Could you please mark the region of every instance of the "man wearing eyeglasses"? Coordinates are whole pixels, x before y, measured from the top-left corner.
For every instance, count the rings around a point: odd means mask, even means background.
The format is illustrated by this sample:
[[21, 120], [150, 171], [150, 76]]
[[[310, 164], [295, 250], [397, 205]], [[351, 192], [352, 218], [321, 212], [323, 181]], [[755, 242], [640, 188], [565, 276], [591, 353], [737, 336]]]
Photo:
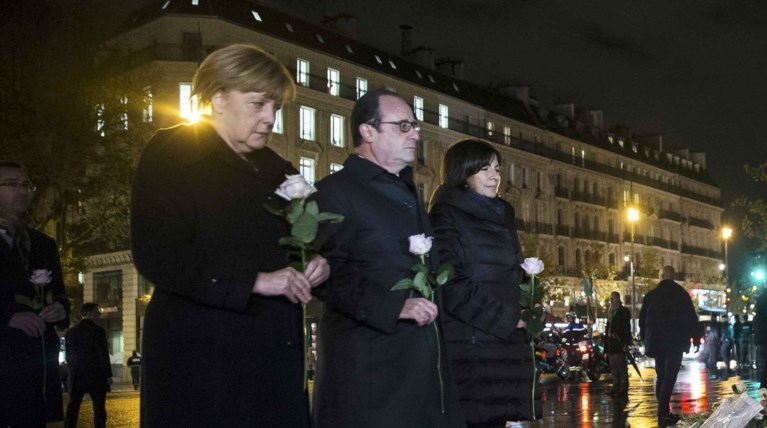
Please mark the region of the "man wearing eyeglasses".
[[53, 239], [27, 226], [29, 208], [34, 188], [22, 167], [18, 163], [0, 161], [0, 426], [44, 427], [47, 422], [63, 420], [62, 396], [58, 361], [59, 339], [53, 325], [65, 328], [68, 324], [68, 312], [69, 302], [65, 296], [61, 265], [56, 244]]
[[[414, 185], [412, 165], [415, 159], [420, 128], [409, 105], [392, 91], [379, 90], [369, 92], [357, 101], [351, 116], [351, 131], [355, 152], [346, 159], [343, 169], [318, 182], [316, 197], [321, 210], [344, 215], [344, 222], [335, 225], [323, 224], [319, 235], [324, 243], [321, 252], [331, 265], [331, 275], [325, 287], [318, 291], [325, 303], [319, 330], [317, 363], [313, 407], [315, 427], [464, 427], [465, 423], [452, 380], [441, 329], [437, 329], [439, 305], [407, 290], [391, 291], [392, 287], [401, 279], [413, 277], [412, 267], [418, 258], [409, 252], [408, 237], [419, 234], [434, 235]], [[438, 263], [435, 247], [425, 262], [435, 271]]]

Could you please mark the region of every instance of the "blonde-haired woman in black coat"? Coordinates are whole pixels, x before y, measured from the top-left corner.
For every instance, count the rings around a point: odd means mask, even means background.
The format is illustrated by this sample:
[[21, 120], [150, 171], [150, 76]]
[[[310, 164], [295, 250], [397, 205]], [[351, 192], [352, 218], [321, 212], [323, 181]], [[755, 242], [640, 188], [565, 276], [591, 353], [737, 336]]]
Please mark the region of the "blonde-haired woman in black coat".
[[526, 339], [525, 323], [520, 319], [519, 288], [523, 275], [520, 265], [523, 260], [517, 233], [513, 208], [497, 195], [500, 178], [501, 154], [488, 143], [477, 140], [463, 140], [451, 146], [444, 157], [441, 172], [442, 184], [432, 197], [430, 214], [441, 261], [454, 265], [456, 276], [444, 286], [444, 303], [443, 324], [450, 359], [463, 408], [470, 427], [504, 427], [507, 421], [532, 420], [531, 392], [533, 371], [530, 348]]

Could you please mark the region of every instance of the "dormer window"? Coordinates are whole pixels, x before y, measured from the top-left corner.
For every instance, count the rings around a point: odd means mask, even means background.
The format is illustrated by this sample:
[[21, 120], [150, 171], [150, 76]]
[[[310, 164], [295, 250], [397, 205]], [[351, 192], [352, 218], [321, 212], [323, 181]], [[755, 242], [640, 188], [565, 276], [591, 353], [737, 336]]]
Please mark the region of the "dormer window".
[[257, 22], [262, 22], [262, 17], [261, 19], [260, 15], [257, 11], [253, 10], [251, 12], [254, 18]]

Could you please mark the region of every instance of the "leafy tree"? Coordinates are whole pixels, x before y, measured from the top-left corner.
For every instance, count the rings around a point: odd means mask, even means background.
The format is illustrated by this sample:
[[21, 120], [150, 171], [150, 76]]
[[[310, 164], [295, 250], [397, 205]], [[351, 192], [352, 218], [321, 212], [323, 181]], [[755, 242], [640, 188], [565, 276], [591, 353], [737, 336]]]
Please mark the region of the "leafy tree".
[[[754, 239], [758, 247], [763, 250], [767, 249], [767, 202], [764, 198], [754, 199], [750, 199], [744, 196], [742, 196], [736, 200], [734, 205], [745, 209], [745, 214], [741, 224], [741, 229], [744, 236]], [[748, 175], [752, 177], [755, 182], [760, 183], [767, 183], [767, 160], [761, 164], [756, 166], [746, 165], [745, 170]]]
[[95, 16], [105, 12], [96, 0], [84, 0], [76, 8], [59, 1], [36, 1], [8, 3], [1, 22], [0, 47], [4, 53], [4, 67], [0, 67], [0, 99], [4, 107], [0, 113], [0, 139], [4, 148], [2, 157], [24, 164], [38, 189], [31, 208], [31, 226], [44, 230], [56, 238], [61, 250], [70, 295], [77, 294], [75, 274], [83, 269], [84, 256], [96, 253], [128, 249], [128, 208], [131, 180], [139, 152], [152, 130], [152, 124], [143, 122], [143, 89], [140, 76], [116, 72], [103, 66], [111, 61], [95, 62], [96, 55], [102, 51], [109, 21]]

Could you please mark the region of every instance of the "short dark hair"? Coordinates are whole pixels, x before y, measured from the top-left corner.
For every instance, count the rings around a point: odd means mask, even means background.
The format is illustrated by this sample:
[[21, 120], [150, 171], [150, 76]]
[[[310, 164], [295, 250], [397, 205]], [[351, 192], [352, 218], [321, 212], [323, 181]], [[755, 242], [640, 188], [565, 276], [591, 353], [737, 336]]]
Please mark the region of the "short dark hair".
[[358, 99], [354, 106], [352, 111], [350, 124], [353, 146], [358, 147], [363, 143], [362, 136], [359, 130], [360, 125], [367, 123], [378, 129], [380, 120], [380, 106], [379, 99], [383, 96], [392, 96], [402, 98], [396, 93], [386, 89], [377, 89], [368, 92]]
[[97, 312], [99, 308], [99, 304], [88, 302], [90, 303], [83, 303], [83, 304], [80, 309], [80, 313], [83, 317], [95, 310]]
[[459, 188], [467, 185], [467, 179], [478, 172], [484, 167], [490, 164], [491, 160], [495, 156], [499, 164], [502, 162], [501, 156], [499, 151], [489, 143], [480, 140], [470, 139], [457, 142], [448, 149], [442, 161], [441, 170], [441, 180], [442, 184], [448, 187], [455, 187]]

